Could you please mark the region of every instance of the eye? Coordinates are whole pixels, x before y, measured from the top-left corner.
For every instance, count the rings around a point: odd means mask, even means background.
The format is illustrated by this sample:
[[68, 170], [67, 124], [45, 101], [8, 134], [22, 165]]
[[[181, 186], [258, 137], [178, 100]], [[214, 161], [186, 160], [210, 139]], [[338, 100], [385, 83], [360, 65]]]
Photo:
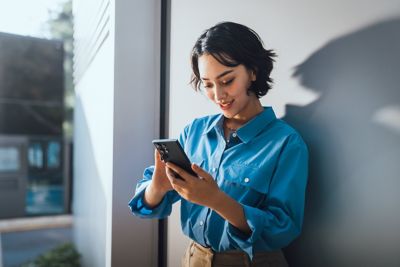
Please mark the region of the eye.
[[227, 81], [222, 81], [222, 85], [226, 85], [224, 86], [231, 84], [234, 80], [234, 78], [231, 79]]
[[203, 86], [205, 89], [209, 89], [213, 87], [212, 86], [211, 84], [203, 84]]

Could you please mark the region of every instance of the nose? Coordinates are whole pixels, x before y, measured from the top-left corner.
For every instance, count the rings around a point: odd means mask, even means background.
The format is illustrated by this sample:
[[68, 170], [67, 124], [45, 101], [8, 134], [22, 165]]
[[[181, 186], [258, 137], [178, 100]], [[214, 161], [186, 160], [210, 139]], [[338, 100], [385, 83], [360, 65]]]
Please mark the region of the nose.
[[215, 101], [218, 103], [225, 99], [227, 95], [223, 88], [222, 88], [219, 86], [215, 86], [214, 95]]

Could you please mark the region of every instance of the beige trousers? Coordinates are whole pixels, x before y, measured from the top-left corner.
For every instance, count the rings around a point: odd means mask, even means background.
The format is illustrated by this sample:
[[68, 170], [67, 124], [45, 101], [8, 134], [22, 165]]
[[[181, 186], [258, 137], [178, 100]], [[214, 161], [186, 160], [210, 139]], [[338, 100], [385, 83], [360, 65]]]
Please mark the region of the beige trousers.
[[246, 267], [287, 267], [288, 265], [284, 256], [281, 250], [270, 252], [265, 252], [255, 253], [252, 262], [245, 252], [241, 251], [213, 252], [211, 249], [203, 247], [204, 246], [192, 241], [188, 247], [182, 260], [182, 267], [225, 267], [229, 266], [233, 267], [237, 267], [241, 266]]

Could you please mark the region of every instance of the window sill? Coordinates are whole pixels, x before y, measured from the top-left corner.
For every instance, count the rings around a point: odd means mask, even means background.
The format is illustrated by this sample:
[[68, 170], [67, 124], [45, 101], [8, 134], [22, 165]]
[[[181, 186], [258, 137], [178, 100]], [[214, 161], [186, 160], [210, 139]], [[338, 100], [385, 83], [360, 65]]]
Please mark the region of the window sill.
[[38, 217], [21, 218], [11, 219], [6, 219], [0, 220], [0, 233], [16, 232], [23, 231], [38, 230], [42, 229], [55, 228], [60, 228], [71, 227], [73, 222], [73, 216], [69, 214], [67, 215], [46, 216]]

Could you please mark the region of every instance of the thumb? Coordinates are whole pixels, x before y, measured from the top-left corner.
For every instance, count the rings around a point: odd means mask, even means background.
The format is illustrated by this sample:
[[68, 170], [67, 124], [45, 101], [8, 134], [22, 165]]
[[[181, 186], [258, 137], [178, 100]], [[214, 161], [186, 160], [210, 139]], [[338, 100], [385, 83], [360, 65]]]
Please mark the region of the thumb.
[[196, 164], [192, 163], [191, 167], [194, 172], [199, 176], [206, 180], [211, 180], [209, 179], [213, 180], [213, 177], [203, 169]]
[[158, 167], [164, 165], [164, 163], [161, 159], [161, 156], [157, 149], [155, 149], [154, 155], [155, 165]]

